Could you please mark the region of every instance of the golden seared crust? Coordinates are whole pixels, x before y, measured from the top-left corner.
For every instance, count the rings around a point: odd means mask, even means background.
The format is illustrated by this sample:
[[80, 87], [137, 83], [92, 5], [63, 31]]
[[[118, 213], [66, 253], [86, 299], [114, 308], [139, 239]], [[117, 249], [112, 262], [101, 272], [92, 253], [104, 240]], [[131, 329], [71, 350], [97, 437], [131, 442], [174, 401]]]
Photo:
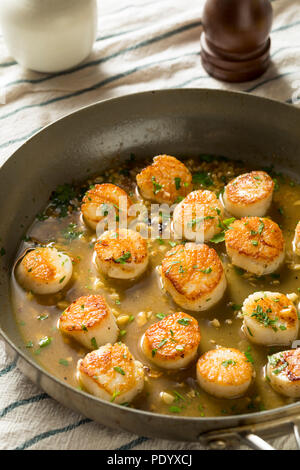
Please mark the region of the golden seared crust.
[[263, 200], [269, 196], [273, 191], [274, 187], [274, 183], [272, 179], [268, 174], [263, 171], [252, 171], [252, 172], [240, 175], [229, 183], [226, 187], [226, 196], [229, 201], [234, 204], [242, 205], [247, 206], [258, 202]]
[[197, 321], [191, 316], [181, 312], [170, 314], [162, 320], [151, 325], [146, 331], [144, 335], [143, 348], [148, 350], [153, 357], [156, 356], [156, 358], [163, 361], [174, 360], [181, 358], [190, 353], [198, 347], [200, 340], [200, 329]]
[[168, 252], [162, 262], [162, 276], [168, 280], [178, 292], [183, 295], [189, 300], [195, 300], [213, 291], [220, 281], [224, 273], [223, 267], [219, 257], [216, 251], [205, 244], [198, 245], [191, 243], [184, 245], [179, 245]]
[[103, 296], [99, 295], [89, 295], [80, 297], [69, 305], [66, 310], [62, 314], [59, 323], [61, 329], [67, 332], [81, 331], [85, 328], [89, 329], [97, 325], [100, 325], [102, 321], [110, 315], [110, 310]]
[[48, 283], [54, 280], [57, 276], [57, 270], [53, 262], [51, 248], [37, 248], [27, 253], [22, 260], [21, 264], [27, 274], [28, 278], [36, 281], [44, 283]]
[[299, 221], [296, 227], [295, 231], [294, 244], [294, 248], [296, 252], [296, 254], [300, 255], [300, 221]]
[[[122, 343], [117, 343], [113, 345], [108, 344], [87, 354], [79, 364], [79, 371], [86, 375], [96, 383], [101, 388], [111, 395], [115, 393], [117, 388], [118, 394], [122, 394], [132, 389], [136, 383], [136, 378], [135, 363], [134, 359], [126, 345]], [[123, 370], [124, 374], [119, 372]], [[117, 367], [120, 371], [116, 370]]]
[[207, 381], [218, 385], [233, 386], [239, 386], [252, 379], [253, 373], [253, 368], [243, 353], [234, 348], [216, 348], [218, 349], [211, 350], [202, 355], [197, 362], [197, 372]]
[[106, 183], [104, 184], [97, 184], [93, 187], [87, 191], [83, 199], [83, 202], [81, 206], [81, 210], [84, 216], [85, 216], [89, 219], [96, 224], [104, 217], [107, 208], [104, 206], [103, 209], [103, 217], [96, 216], [96, 212], [98, 207], [102, 205], [114, 206], [113, 207], [116, 211], [116, 215], [119, 215], [120, 198], [124, 198], [127, 203], [127, 211], [132, 204], [132, 201], [125, 191], [119, 187], [113, 184]]
[[192, 175], [183, 163], [178, 160], [174, 157], [166, 155], [159, 155], [154, 158], [152, 164], [142, 170], [136, 177], [138, 186], [143, 197], [162, 203], [164, 202], [170, 204], [181, 198], [186, 196], [192, 189]]
[[295, 233], [298, 238], [299, 243], [300, 241], [300, 221], [299, 221], [296, 227]]
[[295, 382], [300, 380], [300, 348], [298, 348], [278, 353], [274, 355], [269, 358], [269, 366], [272, 372], [276, 371], [276, 375], [284, 374], [291, 382]]
[[132, 230], [122, 229], [115, 231], [106, 231], [95, 244], [95, 250], [98, 258], [102, 261], [114, 263], [121, 266], [125, 264], [135, 263], [136, 264], [140, 264], [144, 262], [148, 255], [146, 240], [138, 233]]
[[265, 326], [269, 326], [275, 328], [282, 324], [283, 324], [288, 328], [294, 328], [297, 324], [298, 320], [296, 308], [292, 301], [287, 298], [284, 294], [279, 293], [265, 292], [260, 297], [244, 303], [243, 310], [243, 314], [253, 318]]
[[191, 222], [192, 227], [196, 229], [203, 228], [205, 232], [218, 223], [219, 217], [223, 211], [222, 205], [213, 192], [206, 190], [199, 190], [189, 193], [187, 196], [182, 202], [180, 208], [180, 212], [178, 216], [183, 224], [184, 218], [188, 218], [190, 224]]
[[282, 232], [278, 225], [270, 219], [261, 217], [245, 217], [240, 220], [235, 220], [226, 232], [225, 237], [226, 248], [234, 250], [240, 254], [259, 260], [264, 261], [271, 262], [277, 258], [284, 250], [284, 240]]

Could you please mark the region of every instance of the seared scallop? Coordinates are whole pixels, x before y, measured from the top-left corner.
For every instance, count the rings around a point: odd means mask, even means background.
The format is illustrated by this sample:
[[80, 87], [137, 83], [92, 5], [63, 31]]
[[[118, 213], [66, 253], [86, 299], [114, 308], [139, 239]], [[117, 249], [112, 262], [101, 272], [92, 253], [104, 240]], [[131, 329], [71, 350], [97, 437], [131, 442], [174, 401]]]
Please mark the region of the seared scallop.
[[300, 348], [281, 352], [270, 356], [269, 356], [266, 370], [267, 378], [274, 390], [286, 396], [296, 398], [300, 397]]
[[192, 190], [192, 176], [191, 174], [184, 164], [174, 157], [166, 155], [160, 155], [153, 158], [153, 163], [142, 170], [136, 177], [138, 187], [143, 198], [157, 202], [171, 204], [185, 197]]
[[247, 390], [250, 385], [254, 375], [254, 371], [251, 364], [243, 353], [236, 349], [221, 347], [216, 349], [208, 351], [199, 358], [196, 369], [197, 379], [200, 387], [213, 396], [223, 398], [236, 398], [242, 396]]
[[188, 243], [184, 245], [179, 245], [168, 252], [162, 262], [162, 267], [161, 272], [163, 285], [166, 290], [172, 297], [177, 304], [186, 309], [196, 311], [206, 310], [218, 302], [222, 297], [226, 288], [226, 280], [223, 266], [219, 257], [215, 250], [203, 244]]
[[264, 171], [252, 171], [252, 172], [240, 175], [229, 183], [226, 187], [224, 193], [223, 198], [226, 210], [236, 217], [255, 216], [264, 216], [267, 212], [271, 204], [274, 187], [274, 183], [271, 177]]
[[146, 240], [137, 232], [125, 229], [121, 229], [117, 231], [108, 231], [104, 232], [95, 245], [95, 259], [98, 269], [111, 278], [126, 279], [131, 279], [137, 277], [144, 272], [148, 264], [148, 253]]
[[173, 216], [174, 230], [176, 235], [192, 241], [208, 241], [215, 235], [221, 231], [220, 219], [223, 215], [223, 208], [220, 202], [212, 191], [204, 190], [198, 190], [192, 192], [182, 201], [175, 208]]
[[198, 347], [200, 340], [200, 331], [198, 323], [193, 317], [184, 313], [180, 312], [178, 313], [170, 314], [160, 321], [153, 324], [147, 329], [142, 339], [142, 348], [144, 353], [148, 359], [158, 366], [167, 369], [177, 369], [186, 367], [196, 357]]
[[73, 338], [84, 346], [89, 349], [96, 349], [100, 346], [109, 342], [113, 343], [117, 340], [119, 332], [114, 316], [102, 295], [90, 295], [88, 296], [82, 296], [72, 303], [69, 306], [61, 315], [58, 322], [58, 326], [59, 330]]
[[235, 220], [229, 227], [225, 235], [225, 240], [227, 252], [233, 264], [245, 270], [257, 275], [262, 275], [272, 273], [278, 269], [284, 259], [284, 240], [282, 232], [278, 225], [268, 218], [250, 217], [246, 217], [239, 220]]
[[119, 404], [128, 403], [132, 401], [142, 390], [144, 385], [144, 373], [142, 364], [134, 359], [127, 346], [121, 343], [117, 343], [113, 345], [107, 344], [87, 354], [84, 358], [79, 360], [77, 366], [77, 377], [81, 385], [91, 394], [101, 399]]
[[297, 309], [291, 300], [284, 294], [273, 292], [256, 292], [248, 297], [243, 304], [242, 311], [244, 318], [243, 325], [243, 329], [249, 340], [255, 343], [267, 346], [272, 345], [290, 345], [298, 336], [299, 323]]
[[300, 256], [300, 220], [297, 225], [295, 230], [295, 234], [293, 242], [293, 245], [295, 253]]
[[87, 191], [83, 199], [83, 202], [81, 206], [81, 210], [85, 223], [94, 230], [96, 230], [97, 224], [105, 218], [108, 221], [114, 218], [115, 224], [125, 213], [125, 221], [129, 209], [132, 204], [132, 201], [125, 191], [114, 184], [106, 183], [104, 184], [97, 184]]
[[53, 294], [58, 292], [66, 286], [72, 277], [72, 262], [69, 256], [52, 247], [41, 247], [32, 250], [26, 253], [22, 260], [18, 265], [16, 269], [16, 278], [23, 288], [36, 294]]

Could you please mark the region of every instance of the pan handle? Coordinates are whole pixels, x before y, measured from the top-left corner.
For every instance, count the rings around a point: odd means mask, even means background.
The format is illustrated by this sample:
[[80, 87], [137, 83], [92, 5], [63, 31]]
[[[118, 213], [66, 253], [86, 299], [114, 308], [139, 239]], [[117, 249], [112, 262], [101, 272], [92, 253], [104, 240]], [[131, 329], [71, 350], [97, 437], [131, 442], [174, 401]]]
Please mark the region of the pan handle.
[[289, 417], [281, 418], [263, 423], [259, 423], [255, 424], [226, 429], [222, 429], [203, 433], [199, 435], [200, 442], [210, 449], [220, 450], [236, 446], [237, 443], [244, 443], [249, 447], [256, 450], [277, 450], [258, 434], [274, 435], [278, 436], [293, 431], [296, 443], [299, 450], [300, 450], [300, 417], [295, 416], [293, 417]]

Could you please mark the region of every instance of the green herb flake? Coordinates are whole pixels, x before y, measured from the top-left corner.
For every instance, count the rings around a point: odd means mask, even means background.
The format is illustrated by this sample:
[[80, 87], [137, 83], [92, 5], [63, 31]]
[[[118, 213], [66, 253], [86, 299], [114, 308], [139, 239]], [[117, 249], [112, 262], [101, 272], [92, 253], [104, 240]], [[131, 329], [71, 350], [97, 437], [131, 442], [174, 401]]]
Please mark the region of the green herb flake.
[[98, 349], [98, 347], [97, 342], [95, 337], [94, 336], [91, 340], [91, 344], [93, 348], [94, 349]]
[[177, 406], [171, 406], [170, 408], [169, 406], [169, 411], [173, 413], [179, 413], [183, 410], [179, 407]]
[[215, 243], [217, 244], [223, 242], [225, 239], [225, 231], [223, 231], [217, 234], [213, 237], [210, 240], [211, 243]]
[[247, 361], [248, 362], [249, 362], [253, 364], [254, 364], [254, 360], [251, 353], [251, 347], [249, 346], [247, 350], [247, 351], [244, 352], [245, 357], [246, 355]]
[[120, 393], [120, 392], [115, 390], [113, 393], [112, 397], [110, 401], [110, 402], [114, 402], [118, 395], [119, 397]]
[[59, 364], [64, 366], [68, 366], [69, 364], [68, 360], [67, 360], [63, 358], [62, 358], [60, 359], [59, 360]]
[[212, 186], [214, 183], [209, 173], [205, 172], [199, 172], [192, 175], [192, 181], [194, 184], [198, 184], [203, 186], [206, 187]]
[[131, 252], [129, 251], [125, 253], [120, 257], [114, 260], [116, 263], [121, 264], [125, 264], [128, 259], [131, 258]]
[[229, 367], [230, 365], [234, 365], [232, 366], [236, 365], [236, 361], [235, 361], [231, 359], [225, 361], [223, 361], [222, 364], [225, 368]]
[[124, 376], [125, 375], [125, 371], [120, 367], [116, 366], [114, 368], [115, 371]]
[[181, 179], [180, 177], [176, 177], [174, 178], [176, 190], [179, 190], [181, 186]]
[[37, 317], [37, 319], [41, 321], [46, 320], [48, 318], [48, 314], [42, 314]]
[[45, 347], [51, 344], [52, 340], [52, 337], [44, 336], [46, 337], [41, 338], [38, 343], [41, 348]]
[[153, 192], [155, 195], [162, 190], [163, 186], [159, 184], [156, 180], [157, 179], [153, 176], [152, 175], [153, 191]]
[[188, 326], [191, 320], [187, 318], [183, 318], [178, 320], [177, 319], [177, 323], [184, 326]]

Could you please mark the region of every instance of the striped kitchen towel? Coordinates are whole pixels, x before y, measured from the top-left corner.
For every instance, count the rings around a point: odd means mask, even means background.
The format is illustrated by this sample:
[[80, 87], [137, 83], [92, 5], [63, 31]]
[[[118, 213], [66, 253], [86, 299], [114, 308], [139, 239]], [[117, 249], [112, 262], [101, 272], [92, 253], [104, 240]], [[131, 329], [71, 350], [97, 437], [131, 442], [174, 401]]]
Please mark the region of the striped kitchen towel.
[[[0, 30], [0, 89], [4, 90], [6, 105], [0, 105], [0, 162], [2, 163], [27, 139], [44, 126], [69, 113], [99, 100], [150, 89], [195, 87], [219, 88], [248, 92], [286, 102], [296, 101], [300, 90], [300, 13], [299, 0], [272, 0], [275, 15], [272, 33], [272, 64], [264, 76], [253, 82], [231, 85], [219, 82], [208, 76], [201, 66], [199, 56], [199, 38], [201, 31], [201, 12], [204, 0], [123, 0], [101, 0], [99, 7], [99, 23], [97, 39], [92, 53], [86, 61], [73, 70], [52, 75], [40, 74], [23, 69], [7, 54]], [[189, 444], [147, 438], [110, 430], [70, 411], [58, 404], [35, 386], [19, 372], [14, 363], [9, 362], [0, 343], [0, 449], [201, 449], [198, 443]], [[278, 447], [287, 449], [295, 446], [293, 436], [286, 436], [272, 443]]]

